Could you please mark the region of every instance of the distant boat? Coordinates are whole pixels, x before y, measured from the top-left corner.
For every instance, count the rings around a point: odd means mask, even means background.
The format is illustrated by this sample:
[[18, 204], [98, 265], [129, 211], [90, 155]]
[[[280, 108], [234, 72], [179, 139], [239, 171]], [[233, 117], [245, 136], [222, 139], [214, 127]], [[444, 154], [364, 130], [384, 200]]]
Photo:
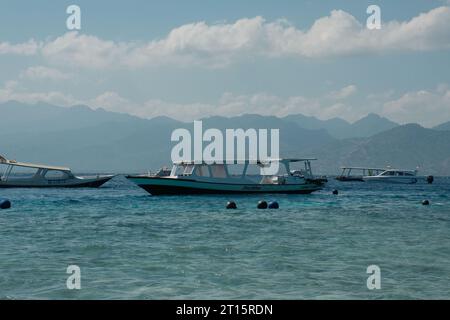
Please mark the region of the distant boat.
[[[0, 176], [0, 188], [75, 188], [88, 187], [95, 188], [99, 187], [110, 180], [114, 175], [79, 176], [76, 176], [72, 173], [70, 168], [20, 162], [13, 160], [9, 160], [2, 156], [0, 156], [0, 165], [6, 166], [6, 170], [3, 175]], [[33, 174], [25, 176], [20, 174], [14, 174], [14, 168], [24, 168], [33, 169]]]
[[421, 180], [427, 181], [428, 183], [432, 183], [434, 178], [432, 176], [424, 177], [417, 175], [418, 171], [416, 170], [408, 170], [389, 168], [381, 168], [359, 167], [342, 167], [342, 173], [335, 179], [344, 182], [350, 181], [373, 182], [398, 183], [407, 184], [412, 184], [416, 183]]
[[[231, 174], [228, 168], [231, 164], [219, 163], [207, 164], [205, 163], [197, 164], [193, 162], [184, 162], [174, 163], [173, 168], [168, 176], [166, 170], [157, 175], [143, 175], [127, 176], [126, 178], [153, 195], [207, 194], [228, 194], [251, 193], [263, 193], [308, 194], [322, 189], [327, 180], [324, 178], [315, 177], [312, 173], [311, 168], [311, 161], [316, 159], [278, 159], [274, 160], [259, 161], [255, 164], [261, 168], [267, 167], [274, 161], [279, 162], [281, 167], [285, 170], [285, 174], [281, 175], [260, 175], [262, 174], [251, 175], [247, 174], [248, 168], [251, 164], [248, 160], [244, 161], [242, 171], [237, 174]], [[290, 164], [295, 162], [303, 162], [305, 167], [300, 170], [290, 170]]]
[[419, 178], [423, 178], [425, 181], [425, 177], [417, 177], [417, 170], [408, 170], [392, 169], [388, 169], [376, 175], [364, 176], [363, 179], [366, 182], [375, 182], [394, 183], [409, 184], [413, 184], [417, 183]]

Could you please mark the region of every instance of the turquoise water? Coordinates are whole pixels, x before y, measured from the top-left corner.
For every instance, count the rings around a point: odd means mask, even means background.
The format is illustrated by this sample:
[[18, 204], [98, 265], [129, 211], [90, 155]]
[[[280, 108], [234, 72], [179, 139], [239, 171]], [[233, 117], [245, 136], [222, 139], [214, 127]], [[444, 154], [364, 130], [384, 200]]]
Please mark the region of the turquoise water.
[[[450, 298], [450, 179], [438, 178], [433, 185], [386, 185], [331, 182], [325, 190], [311, 195], [217, 196], [153, 197], [119, 177], [99, 189], [64, 190], [20, 189], [0, 190], [0, 196], [12, 199], [13, 209], [0, 211], [0, 298], [53, 299], [191, 299], [338, 299]], [[66, 289], [67, 266], [73, 264], [81, 267], [81, 290]], [[381, 268], [381, 290], [368, 290], [366, 268], [374, 263]], [[280, 202], [280, 210], [256, 210], [256, 202], [262, 198]], [[239, 210], [225, 210], [224, 206], [229, 199], [236, 201]], [[431, 201], [429, 208], [420, 204], [425, 198]], [[336, 187], [340, 192], [337, 197], [330, 193]]]

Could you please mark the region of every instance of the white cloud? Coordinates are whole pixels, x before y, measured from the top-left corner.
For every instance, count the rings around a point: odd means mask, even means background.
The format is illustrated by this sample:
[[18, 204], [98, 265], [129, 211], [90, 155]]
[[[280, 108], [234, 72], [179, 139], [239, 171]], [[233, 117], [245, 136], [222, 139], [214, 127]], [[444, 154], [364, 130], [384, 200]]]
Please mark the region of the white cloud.
[[117, 93], [112, 91], [107, 91], [90, 100], [81, 102], [81, 100], [79, 104], [85, 104], [94, 108], [102, 108], [109, 111], [122, 113], [126, 113], [142, 117], [146, 118], [145, 114], [141, 113], [140, 110], [142, 107], [135, 103], [128, 100], [129, 99], [124, 98]]
[[357, 92], [357, 87], [354, 85], [349, 85], [337, 91], [333, 91], [330, 95], [331, 98], [334, 99], [338, 100], [345, 99], [353, 95]]
[[32, 91], [22, 85], [17, 81], [7, 81], [0, 89], [0, 103], [13, 100], [29, 104], [44, 102], [65, 107], [81, 104], [86, 105], [94, 109], [99, 108], [115, 112], [126, 113], [145, 118], [151, 118], [159, 116], [167, 116], [184, 122], [211, 116], [236, 116], [246, 114], [256, 114], [281, 117], [292, 114], [300, 114], [325, 119], [339, 117], [349, 121], [355, 121], [371, 112], [379, 114], [399, 123], [419, 123], [424, 126], [431, 127], [450, 119], [450, 85], [442, 84], [431, 90], [421, 90], [403, 93], [399, 95], [392, 91], [377, 93], [372, 93], [366, 96], [365, 104], [355, 103], [353, 96], [357, 91], [357, 87], [352, 84], [317, 97], [294, 96], [288, 97], [282, 97], [264, 92], [252, 94], [242, 94], [224, 93], [216, 103], [178, 103], [156, 99], [150, 99], [142, 103], [137, 102], [125, 97], [114, 91], [107, 91], [89, 99], [81, 99], [59, 91]]
[[406, 93], [399, 98], [385, 102], [383, 105], [382, 114], [400, 123], [417, 122], [430, 127], [441, 123], [450, 119], [450, 88], [444, 84], [433, 90], [420, 90]]
[[[354, 110], [345, 102], [345, 98], [341, 96], [336, 99], [329, 93], [317, 98], [310, 98], [299, 96], [284, 98], [266, 93], [260, 93], [245, 95], [237, 95], [230, 93], [224, 93], [216, 103], [177, 103], [155, 99], [150, 99], [142, 103], [130, 100], [113, 91], [108, 91], [90, 99], [80, 99], [59, 91], [35, 92], [26, 88], [16, 81], [8, 81], [0, 91], [0, 103], [11, 100], [32, 104], [43, 102], [65, 107], [81, 104], [96, 108], [103, 108], [110, 111], [130, 114], [145, 118], [152, 118], [158, 116], [166, 116], [183, 121], [189, 121], [215, 115], [226, 116], [233, 116], [251, 113], [254, 114], [284, 116], [297, 113], [325, 118], [340, 116]], [[361, 113], [353, 112], [352, 116], [357, 118]], [[335, 92], [348, 91], [349, 86]]]
[[110, 111], [130, 114], [145, 118], [152, 118], [158, 116], [166, 116], [183, 121], [190, 121], [210, 116], [236, 116], [244, 114], [256, 114], [282, 117], [287, 115], [300, 113], [309, 116], [314, 116], [320, 119], [327, 119], [338, 117], [351, 121], [357, 120], [371, 112], [379, 114], [400, 123], [419, 123], [424, 126], [431, 127], [450, 119], [450, 88], [449, 84], [443, 84], [432, 90], [421, 90], [405, 93], [399, 96], [391, 91], [367, 96], [367, 103], [359, 104], [353, 104], [347, 99], [357, 91], [356, 86], [350, 85], [338, 90], [327, 93], [317, 97], [293, 96], [285, 98], [263, 92], [254, 94], [240, 95], [229, 93], [224, 93], [216, 103], [177, 103], [156, 99], [150, 99], [142, 103], [128, 99], [113, 91], [108, 91], [90, 99], [81, 99], [59, 91], [33, 92], [22, 86], [16, 81], [7, 81], [0, 90], [0, 103], [12, 100], [30, 104], [41, 102], [67, 107], [80, 104], [87, 105], [94, 109], [103, 108]]
[[90, 67], [101, 68], [123, 63], [123, 60], [129, 52], [131, 44], [119, 43], [100, 39], [94, 36], [80, 34], [77, 32], [69, 32], [47, 43], [42, 47], [41, 54], [51, 62], [67, 65], [73, 65], [85, 67]]
[[122, 97], [114, 92], [107, 92], [86, 103], [95, 107], [102, 107], [108, 110], [118, 112], [124, 112], [145, 118], [152, 118], [158, 116], [166, 116], [183, 121], [190, 121], [210, 116], [235, 116], [245, 114], [256, 114], [281, 117], [286, 115], [300, 113], [325, 119], [333, 117], [347, 115], [352, 112], [352, 120], [364, 115], [362, 114], [346, 103], [341, 96], [338, 100], [330, 98], [330, 94], [327, 94], [322, 97], [314, 98], [309, 98], [301, 96], [296, 96], [284, 98], [266, 93], [259, 93], [247, 95], [237, 95], [230, 93], [224, 93], [217, 103], [212, 104], [204, 103], [176, 103], [165, 101], [158, 99], [151, 99], [141, 104], [136, 103]]
[[13, 100], [29, 104], [34, 104], [38, 102], [45, 102], [47, 103], [66, 107], [74, 105], [79, 101], [70, 95], [60, 92], [56, 91], [40, 92], [31, 92], [24, 88], [16, 81], [7, 81], [2, 89], [0, 87], [0, 103], [1, 103]]
[[6, 54], [27, 55], [33, 55], [37, 53], [40, 46], [35, 40], [32, 39], [28, 41], [23, 43], [15, 44], [11, 44], [8, 42], [0, 42], [0, 54]]
[[64, 73], [57, 69], [45, 67], [46, 66], [34, 66], [28, 68], [21, 73], [19, 77], [34, 80], [43, 80], [47, 79], [52, 80], [65, 80], [70, 78], [70, 74]]
[[214, 104], [198, 103], [174, 103], [157, 99], [151, 99], [141, 104], [130, 101], [113, 92], [108, 92], [86, 103], [91, 106], [102, 107], [111, 111], [130, 113], [145, 118], [150, 118], [163, 115], [182, 121], [188, 121], [214, 115], [227, 116], [235, 116], [245, 114], [257, 114], [282, 117], [287, 115], [300, 113], [309, 116], [314, 116], [320, 119], [327, 119], [338, 117], [351, 121], [355, 121], [372, 112], [386, 117], [399, 123], [418, 123], [427, 127], [432, 127], [450, 119], [450, 85], [442, 84], [435, 89], [410, 92], [397, 96], [392, 92], [372, 94], [367, 97], [368, 103], [363, 105], [350, 103], [347, 99], [352, 94], [344, 95], [335, 94], [342, 93], [356, 92], [356, 86], [350, 85], [339, 90], [316, 97], [293, 96], [284, 98], [266, 93], [260, 93], [245, 95], [237, 95], [230, 93], [226, 93]]
[[450, 50], [450, 6], [441, 6], [404, 22], [393, 21], [384, 23], [381, 30], [369, 30], [351, 14], [341, 10], [334, 10], [328, 16], [317, 19], [309, 29], [301, 30], [284, 20], [269, 22], [261, 17], [239, 19], [233, 23], [209, 24], [205, 22], [197, 22], [180, 26], [170, 31], [166, 37], [145, 43], [139, 42], [116, 42], [74, 32], [69, 32], [53, 40], [49, 40], [41, 46], [32, 41], [24, 44], [12, 45], [8, 43], [0, 43], [0, 53], [12, 52], [32, 54], [38, 51], [51, 62], [92, 68], [119, 67], [136, 67], [169, 64], [188, 66], [193, 64], [211, 67], [222, 67], [240, 59], [261, 56], [276, 58], [290, 56], [308, 58], [316, 58], [343, 55], [380, 53], [404, 51]]

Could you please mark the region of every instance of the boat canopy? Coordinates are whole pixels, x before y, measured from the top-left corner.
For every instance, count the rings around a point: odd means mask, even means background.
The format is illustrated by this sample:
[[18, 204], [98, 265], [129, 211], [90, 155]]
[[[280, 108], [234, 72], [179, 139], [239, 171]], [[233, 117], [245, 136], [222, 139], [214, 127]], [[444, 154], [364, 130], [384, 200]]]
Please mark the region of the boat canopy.
[[299, 162], [314, 161], [318, 159], [314, 158], [281, 158], [273, 159], [269, 158], [262, 160], [255, 160], [245, 159], [241, 160], [237, 159], [228, 160], [226, 159], [219, 161], [208, 161], [196, 162], [192, 160], [184, 161], [177, 161], [173, 163], [176, 165], [184, 165], [201, 164], [205, 165], [212, 164], [251, 164], [251, 163], [260, 165], [268, 163], [277, 162], [284, 163]]
[[[242, 160], [235, 160], [229, 161], [225, 160], [214, 162], [203, 161], [199, 163], [192, 161], [175, 161], [169, 177], [174, 177], [180, 175], [186, 176], [193, 175], [204, 177], [226, 178], [232, 176], [239, 176], [243, 177], [247, 175], [247, 170], [250, 165], [258, 165], [261, 169], [261, 175], [273, 176], [273, 173], [265, 173], [265, 169], [271, 166], [272, 163], [280, 163], [284, 168], [287, 174], [294, 174], [290, 169], [290, 164], [296, 162], [303, 162], [305, 167], [300, 170], [295, 170], [295, 174], [302, 174], [309, 177], [313, 177], [312, 173], [310, 161], [318, 159], [314, 158], [308, 158], [274, 159], [269, 158], [264, 160], [257, 160], [257, 161], [248, 159]], [[231, 174], [227, 167], [231, 165], [245, 165], [240, 174]]]
[[[362, 176], [366, 176], [366, 175], [370, 176], [377, 175], [387, 170], [389, 170], [389, 168], [385, 168], [365, 167], [351, 167], [343, 166], [345, 167], [341, 167], [342, 171], [340, 177], [353, 177], [353, 178], [357, 177], [362, 178]], [[352, 171], [355, 172], [359, 172], [359, 175], [351, 175]]]
[[8, 165], [13, 166], [29, 168], [41, 169], [54, 170], [66, 172], [70, 172], [71, 170], [72, 169], [66, 167], [52, 166], [45, 165], [39, 164], [26, 163], [22, 162], [18, 162], [15, 160], [9, 160], [4, 157], [0, 155], [0, 164]]
[[364, 167], [341, 167], [342, 170], [346, 171], [351, 170], [368, 171], [368, 170], [381, 172], [388, 171], [400, 171], [413, 172], [418, 170], [418, 168], [415, 170], [407, 169], [403, 169], [393, 168], [389, 166], [388, 167], [382, 168]]
[[343, 170], [365, 170], [382, 171], [388, 170], [391, 168], [382, 168], [366, 167], [347, 167], [345, 166], [340, 168]]

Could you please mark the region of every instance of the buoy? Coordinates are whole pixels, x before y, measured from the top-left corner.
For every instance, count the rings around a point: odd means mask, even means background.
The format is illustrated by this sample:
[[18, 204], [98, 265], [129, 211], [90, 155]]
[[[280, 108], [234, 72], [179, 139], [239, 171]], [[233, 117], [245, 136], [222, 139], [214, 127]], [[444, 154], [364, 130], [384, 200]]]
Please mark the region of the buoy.
[[430, 204], [429, 200], [424, 200], [423, 202], [422, 200], [422, 205], [426, 206]]
[[11, 208], [11, 203], [8, 199], [0, 198], [0, 209], [7, 209]]
[[278, 202], [274, 201], [272, 202], [270, 202], [268, 206], [269, 209], [279, 209], [279, 205]]
[[338, 190], [334, 189], [336, 190], [333, 190], [332, 194], [333, 192], [333, 195], [338, 195], [339, 191], [338, 193]]
[[235, 202], [233, 201], [229, 201], [226, 206], [226, 209], [237, 209], [237, 206]]
[[268, 207], [268, 205], [266, 201], [259, 201], [257, 205], [257, 208], [260, 209], [267, 209]]
[[431, 175], [426, 178], [428, 179], [426, 179], [429, 184], [432, 184], [434, 181], [434, 176]]

